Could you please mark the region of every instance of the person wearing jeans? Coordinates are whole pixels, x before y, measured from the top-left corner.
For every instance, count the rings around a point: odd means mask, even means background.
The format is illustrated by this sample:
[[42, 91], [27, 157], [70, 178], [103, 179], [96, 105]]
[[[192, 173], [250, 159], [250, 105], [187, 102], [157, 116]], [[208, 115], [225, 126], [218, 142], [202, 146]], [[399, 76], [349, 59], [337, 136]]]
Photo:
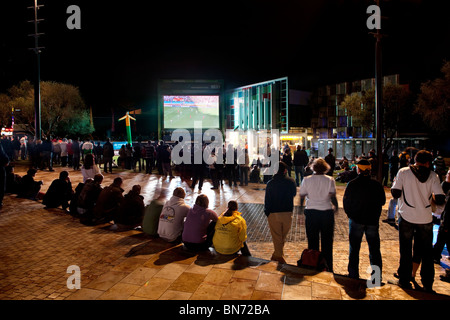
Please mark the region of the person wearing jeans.
[[379, 267], [380, 275], [382, 274], [382, 259], [380, 247], [379, 225], [366, 225], [360, 224], [349, 218], [349, 260], [348, 267], [349, 277], [354, 278], [359, 278], [359, 255], [362, 239], [365, 234], [369, 249], [369, 253], [370, 265]]
[[[398, 270], [398, 274], [401, 281], [405, 278], [408, 278], [404, 275], [409, 275], [409, 279], [413, 273], [413, 263], [419, 264], [421, 262], [420, 272], [422, 284], [426, 290], [430, 290], [434, 281], [435, 269], [434, 271], [433, 250], [433, 224], [432, 222], [425, 224], [417, 224], [411, 223], [400, 217], [399, 220], [399, 235], [400, 257], [400, 264]], [[419, 256], [422, 260], [418, 262], [413, 260], [413, 241], [414, 243], [414, 256]]]
[[431, 199], [434, 197], [436, 205], [441, 205], [445, 203], [445, 195], [441, 186], [439, 178], [436, 173], [430, 170], [431, 164], [433, 159], [431, 153], [425, 150], [419, 150], [415, 156], [415, 164], [400, 169], [397, 175], [391, 190], [392, 196], [398, 200], [399, 229], [400, 262], [398, 270], [399, 286], [406, 288], [411, 288], [411, 280], [413, 261], [412, 253], [413, 247], [413, 241], [418, 251], [418, 256], [421, 257], [421, 278], [425, 291], [433, 292], [432, 288], [434, 280], [433, 247], [433, 218], [431, 210]]
[[304, 171], [309, 162], [309, 158], [306, 152], [306, 147], [301, 148], [300, 146], [297, 146], [297, 150], [294, 153], [294, 157], [293, 161], [295, 173], [295, 178], [297, 186], [300, 186], [300, 183], [303, 181], [304, 177]]
[[363, 159], [357, 162], [357, 167], [358, 177], [349, 182], [344, 193], [343, 202], [344, 209], [349, 219], [349, 258], [348, 267], [349, 277], [359, 279], [359, 254], [362, 240], [364, 233], [368, 243], [369, 251], [370, 264], [379, 268], [379, 275], [382, 276], [382, 261], [380, 248], [379, 221], [383, 205], [386, 203], [386, 196], [382, 185], [376, 180], [371, 179], [370, 173], [372, 167], [368, 160]]

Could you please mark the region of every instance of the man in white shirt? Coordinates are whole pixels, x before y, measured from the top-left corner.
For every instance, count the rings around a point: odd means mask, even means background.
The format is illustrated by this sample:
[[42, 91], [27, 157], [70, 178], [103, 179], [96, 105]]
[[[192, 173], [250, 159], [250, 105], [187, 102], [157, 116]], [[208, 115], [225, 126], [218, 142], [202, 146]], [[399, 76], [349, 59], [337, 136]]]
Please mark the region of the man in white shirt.
[[432, 157], [431, 153], [425, 150], [420, 150], [415, 157], [415, 164], [404, 168], [400, 169], [391, 188], [391, 192], [394, 198], [398, 199], [399, 229], [400, 263], [398, 271], [399, 279], [399, 285], [405, 288], [411, 288], [413, 262], [412, 251], [412, 245], [414, 239], [414, 247], [417, 251], [414, 255], [422, 260], [414, 263], [422, 263], [420, 275], [422, 283], [426, 291], [433, 292], [432, 287], [434, 280], [433, 245], [433, 223], [431, 207], [431, 200], [434, 195], [436, 204], [442, 204], [445, 200], [445, 195], [439, 181], [438, 175], [429, 169], [432, 162]]

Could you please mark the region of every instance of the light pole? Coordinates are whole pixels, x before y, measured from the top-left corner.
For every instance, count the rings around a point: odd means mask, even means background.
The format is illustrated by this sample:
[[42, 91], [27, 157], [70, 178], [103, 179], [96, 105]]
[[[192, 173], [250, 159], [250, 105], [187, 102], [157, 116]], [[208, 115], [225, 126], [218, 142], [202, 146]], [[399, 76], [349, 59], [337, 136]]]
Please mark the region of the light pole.
[[30, 9], [34, 9], [34, 20], [28, 21], [29, 22], [34, 23], [34, 33], [29, 35], [30, 36], [34, 37], [34, 48], [29, 49], [34, 51], [36, 55], [36, 76], [34, 85], [35, 119], [35, 140], [41, 139], [41, 107], [40, 84], [40, 52], [43, 47], [39, 47], [39, 36], [43, 35], [42, 33], [38, 33], [38, 23], [44, 19], [38, 19], [37, 14], [40, 7], [43, 7], [43, 5], [38, 5], [36, 0], [34, 0], [34, 7], [27, 7]]
[[[383, 87], [382, 64], [382, 52], [381, 39], [383, 36], [380, 31], [380, 26], [375, 33], [372, 33], [376, 39], [375, 48], [375, 126], [377, 154], [377, 180], [381, 183], [383, 178], [383, 174], [382, 170], [383, 166], [383, 149], [382, 151], [383, 146], [382, 142], [383, 138], [383, 106], [382, 95]], [[379, 8], [380, 1], [376, 0], [377, 6]], [[381, 21], [381, 12], [379, 18]]]

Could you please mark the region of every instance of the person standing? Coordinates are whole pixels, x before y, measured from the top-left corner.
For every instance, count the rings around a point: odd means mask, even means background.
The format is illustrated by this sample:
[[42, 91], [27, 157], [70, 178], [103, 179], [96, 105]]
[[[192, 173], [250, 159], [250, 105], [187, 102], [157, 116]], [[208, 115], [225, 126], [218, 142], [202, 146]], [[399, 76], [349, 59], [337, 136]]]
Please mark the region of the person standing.
[[103, 152], [103, 147], [102, 147], [100, 142], [97, 142], [97, 144], [94, 148], [94, 150], [95, 162], [100, 166], [102, 162]]
[[[248, 185], [249, 165], [249, 160], [248, 149], [244, 149], [243, 151], [243, 155], [242, 154], [241, 159], [239, 166], [240, 168], [240, 186], [246, 186]], [[243, 159], [242, 160], [242, 156], [243, 156]]]
[[304, 145], [303, 148], [299, 145], [298, 144], [297, 149], [294, 153], [294, 157], [293, 161], [295, 173], [295, 178], [297, 186], [300, 186], [300, 183], [303, 181], [304, 177], [304, 171], [305, 166], [307, 166], [309, 162], [309, 158], [306, 152], [306, 148]]
[[273, 177], [267, 184], [265, 194], [265, 199], [264, 203], [265, 209], [265, 215], [267, 215], [269, 227], [271, 232], [274, 249], [271, 259], [280, 263], [286, 263], [284, 256], [284, 248], [285, 240], [292, 224], [293, 207], [294, 207], [293, 201], [297, 190], [295, 181], [291, 178], [286, 176], [287, 170], [287, 165], [280, 161], [277, 173]]
[[78, 139], [74, 139], [72, 145], [73, 158], [72, 161], [73, 161], [72, 165], [74, 170], [80, 170], [80, 158], [81, 150], [80, 145]]
[[338, 203], [336, 197], [336, 191], [335, 180], [330, 176], [325, 174], [331, 170], [328, 163], [323, 158], [317, 158], [312, 165], [313, 174], [305, 177], [300, 187], [300, 206], [304, 209], [306, 233], [308, 240], [308, 249], [319, 250], [319, 238], [322, 253], [328, 267], [328, 271], [333, 272], [333, 248], [334, 226], [334, 214], [338, 212]]
[[72, 146], [73, 142], [71, 138], [70, 140], [69, 138], [67, 146], [68, 160], [68, 167], [73, 167], [73, 153]]
[[450, 247], [450, 233], [449, 229], [450, 225], [450, 170], [448, 170], [444, 180], [441, 185], [445, 195], [446, 195], [445, 204], [443, 211], [441, 215], [440, 224], [436, 241], [433, 248], [434, 254], [434, 262], [439, 264], [442, 257], [441, 254], [446, 244], [448, 250]]
[[60, 152], [61, 160], [61, 165], [62, 167], [66, 167], [68, 162], [68, 154], [67, 145], [68, 145], [66, 137], [65, 139], [64, 137], [62, 141], [60, 144], [61, 154]]
[[138, 164], [139, 170], [140, 173], [142, 169], [141, 157], [142, 159], [142, 153], [141, 151], [142, 147], [140, 142], [138, 142], [133, 148], [133, 161], [132, 165], [133, 171], [136, 171], [136, 164]]
[[114, 153], [114, 148], [112, 144], [111, 143], [109, 137], [108, 139], [107, 137], [106, 142], [103, 147], [103, 156], [104, 168], [104, 172], [107, 173], [108, 171], [108, 165], [109, 167], [109, 172], [112, 173], [112, 164]]
[[287, 167], [288, 172], [288, 176], [291, 177], [292, 165], [292, 157], [291, 150], [290, 148], [286, 148], [282, 157], [282, 159], [281, 161], [285, 163]]
[[43, 139], [41, 153], [40, 152], [41, 159], [41, 168], [39, 169], [43, 170], [48, 167], [50, 171], [54, 171], [52, 167], [53, 159], [52, 161], [53, 149], [53, 145], [50, 139], [51, 138]]
[[393, 150], [392, 156], [389, 159], [390, 180], [393, 185], [393, 183], [395, 178], [398, 172], [399, 168], [399, 159], [397, 150]]
[[155, 149], [150, 140], [149, 140], [145, 146], [145, 166], [146, 174], [151, 174], [153, 170], [154, 166], [154, 161]]
[[168, 174], [170, 178], [174, 178], [174, 177], [172, 173], [171, 163], [172, 165], [171, 156], [171, 150], [169, 145], [165, 145], [165, 147], [162, 151], [161, 157], [161, 161], [163, 170], [163, 174], [166, 178]]
[[386, 202], [386, 197], [383, 187], [377, 180], [371, 179], [370, 175], [371, 169], [371, 165], [369, 161], [363, 159], [357, 162], [357, 167], [358, 177], [350, 181], [346, 187], [343, 199], [343, 207], [349, 219], [349, 256], [348, 271], [351, 278], [359, 279], [359, 255], [362, 239], [364, 234], [368, 243], [369, 250], [370, 266], [378, 266], [380, 277], [382, 273], [382, 260], [380, 248], [379, 223], [382, 207]]
[[326, 174], [329, 176], [333, 176], [333, 172], [334, 172], [336, 160], [335, 156], [333, 154], [333, 149], [331, 148], [328, 149], [328, 154], [324, 159], [329, 166], [330, 168]]
[[445, 195], [440, 184], [439, 177], [430, 169], [433, 159], [431, 153], [425, 150], [419, 150], [415, 156], [415, 164], [400, 169], [391, 189], [392, 196], [398, 200], [400, 261], [398, 271], [399, 281], [399, 285], [404, 288], [411, 288], [413, 258], [412, 254], [414, 241], [414, 248], [422, 262], [420, 275], [422, 284], [426, 292], [433, 292], [432, 288], [435, 274], [433, 259], [433, 221], [431, 209], [431, 200], [434, 195], [436, 205], [442, 205], [445, 201]]

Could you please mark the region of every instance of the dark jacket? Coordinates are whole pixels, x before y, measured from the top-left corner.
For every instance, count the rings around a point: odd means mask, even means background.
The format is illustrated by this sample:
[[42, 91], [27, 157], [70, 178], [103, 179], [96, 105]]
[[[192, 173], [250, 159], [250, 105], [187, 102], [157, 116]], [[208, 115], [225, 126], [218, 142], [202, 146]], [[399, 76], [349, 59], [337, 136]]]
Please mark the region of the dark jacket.
[[293, 200], [296, 194], [296, 182], [291, 178], [284, 175], [279, 174], [275, 174], [271, 180], [267, 183], [265, 195], [265, 213], [268, 217], [270, 213], [279, 212], [293, 212]]
[[365, 225], [378, 225], [383, 205], [385, 204], [386, 198], [383, 186], [378, 181], [371, 179], [369, 175], [360, 174], [357, 178], [349, 182], [346, 188], [343, 199], [343, 207], [348, 217], [357, 223]]
[[109, 186], [103, 189], [100, 194], [97, 200], [96, 204], [94, 208], [94, 214], [95, 218], [102, 218], [107, 216], [116, 215], [121, 204], [123, 200], [123, 189], [113, 183]]
[[110, 142], [106, 142], [103, 147], [103, 154], [104, 158], [112, 158], [114, 155], [114, 150], [113, 146]]
[[27, 174], [23, 176], [20, 180], [20, 182], [18, 188], [18, 197], [30, 199], [31, 198], [35, 198], [39, 192], [40, 188], [41, 188], [42, 182], [40, 181], [35, 181], [33, 177], [33, 176]]
[[124, 199], [119, 209], [118, 217], [117, 219], [117, 223], [128, 225], [132, 225], [141, 224], [142, 222], [144, 211], [144, 197], [137, 193], [132, 190], [124, 196]]
[[103, 188], [102, 189], [101, 185], [92, 181], [88, 181], [84, 186], [78, 198], [78, 207], [85, 209], [93, 209], [96, 202]]
[[329, 172], [327, 173], [329, 174], [333, 172], [335, 168], [336, 163], [336, 159], [334, 155], [330, 153], [323, 159], [330, 165], [331, 168]]
[[309, 162], [309, 158], [305, 150], [298, 150], [294, 152], [294, 158], [293, 160], [294, 166], [306, 166]]
[[58, 207], [62, 205], [63, 207], [67, 206], [67, 205], [70, 200], [73, 193], [71, 182], [63, 179], [57, 179], [52, 182], [43, 199], [43, 204], [50, 208], [54, 208]]

